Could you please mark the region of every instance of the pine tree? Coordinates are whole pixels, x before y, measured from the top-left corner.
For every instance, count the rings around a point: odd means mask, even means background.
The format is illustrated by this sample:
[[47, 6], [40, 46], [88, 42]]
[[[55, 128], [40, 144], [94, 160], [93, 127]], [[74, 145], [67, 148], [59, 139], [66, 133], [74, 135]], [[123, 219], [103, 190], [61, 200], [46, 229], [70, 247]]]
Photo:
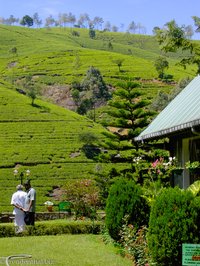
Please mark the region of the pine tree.
[[[120, 152], [126, 150], [126, 156], [129, 156], [123, 160], [132, 161], [133, 157], [137, 154], [136, 148], [136, 144], [134, 141], [134, 137], [138, 136], [143, 129], [149, 124], [150, 117], [152, 116], [153, 112], [148, 109], [149, 102], [143, 99], [142, 96], [141, 90], [139, 90], [140, 84], [135, 82], [128, 82], [119, 84], [119, 88], [117, 88], [113, 94], [113, 98], [108, 102], [109, 108], [107, 112], [109, 116], [109, 121], [103, 124], [109, 128], [115, 129], [114, 132], [115, 137], [109, 133], [106, 136], [110, 137], [107, 143], [108, 147], [116, 150], [119, 159], [120, 155]], [[127, 152], [130, 149], [130, 153]], [[130, 157], [128, 154], [132, 154]]]
[[122, 132], [123, 129], [127, 134], [118, 134], [120, 140], [124, 140], [124, 139], [132, 141], [134, 137], [136, 137], [144, 128], [144, 127], [148, 125], [149, 121], [148, 122], [149, 117], [152, 113], [147, 108], [150, 102], [141, 98], [142, 94], [139, 90], [140, 84], [133, 82], [129, 82], [125, 83], [121, 83], [119, 88], [114, 92], [112, 100], [108, 103], [111, 108], [107, 113], [114, 119], [110, 122], [110, 126], [119, 128]]

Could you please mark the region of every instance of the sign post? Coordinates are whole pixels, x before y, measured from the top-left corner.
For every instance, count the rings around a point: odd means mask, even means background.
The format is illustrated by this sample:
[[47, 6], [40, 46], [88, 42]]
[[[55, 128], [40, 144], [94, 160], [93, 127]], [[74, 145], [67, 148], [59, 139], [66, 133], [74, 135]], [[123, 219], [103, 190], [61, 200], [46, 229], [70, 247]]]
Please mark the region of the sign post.
[[182, 266], [200, 266], [200, 244], [182, 244]]

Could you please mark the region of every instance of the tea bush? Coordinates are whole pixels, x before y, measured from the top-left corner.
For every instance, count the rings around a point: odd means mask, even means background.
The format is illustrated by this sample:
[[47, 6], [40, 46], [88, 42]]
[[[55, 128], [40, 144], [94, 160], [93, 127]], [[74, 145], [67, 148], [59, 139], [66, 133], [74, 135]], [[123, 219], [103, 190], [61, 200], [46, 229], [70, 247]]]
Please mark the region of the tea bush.
[[149, 207], [146, 201], [142, 195], [142, 190], [140, 186], [133, 181], [121, 178], [122, 179], [117, 179], [111, 187], [109, 193], [106, 206], [106, 225], [108, 229], [109, 233], [113, 239], [118, 240], [120, 239], [119, 233], [122, 227], [123, 223], [123, 218], [127, 215], [129, 216], [128, 223], [132, 224], [137, 228], [143, 225], [147, 225], [149, 216]]
[[177, 187], [175, 188], [168, 188], [163, 190], [158, 196], [151, 209], [150, 216], [148, 236], [148, 244], [151, 255], [153, 260], [157, 265], [164, 266], [177, 266], [181, 265], [182, 253], [182, 243], [199, 243], [200, 239], [200, 197], [195, 198], [193, 194], [188, 191], [183, 191]]

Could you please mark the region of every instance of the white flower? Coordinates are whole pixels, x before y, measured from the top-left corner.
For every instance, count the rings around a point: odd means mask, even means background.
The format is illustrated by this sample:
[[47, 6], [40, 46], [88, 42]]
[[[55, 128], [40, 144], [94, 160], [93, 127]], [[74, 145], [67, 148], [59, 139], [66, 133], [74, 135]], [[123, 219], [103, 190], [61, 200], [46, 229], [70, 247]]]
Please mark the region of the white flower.
[[43, 204], [50, 206], [54, 205], [53, 202], [49, 201], [47, 201]]

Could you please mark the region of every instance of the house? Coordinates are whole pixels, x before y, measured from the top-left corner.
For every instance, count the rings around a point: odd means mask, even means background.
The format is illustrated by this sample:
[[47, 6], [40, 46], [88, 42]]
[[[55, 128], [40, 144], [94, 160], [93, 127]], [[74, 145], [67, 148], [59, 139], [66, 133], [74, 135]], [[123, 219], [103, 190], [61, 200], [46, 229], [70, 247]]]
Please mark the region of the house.
[[135, 141], [140, 141], [144, 142], [167, 137], [169, 138], [169, 148], [171, 156], [175, 156], [177, 158], [180, 165], [183, 169], [182, 173], [174, 174], [173, 182], [175, 187], [177, 185], [182, 188], [186, 188], [195, 181], [200, 179], [200, 174], [192, 172], [185, 168], [185, 163], [189, 161], [192, 162], [196, 161], [200, 161], [200, 76], [198, 75], [171, 101], [163, 111], [158, 114], [158, 115], [149, 125], [139, 136], [135, 138]]

